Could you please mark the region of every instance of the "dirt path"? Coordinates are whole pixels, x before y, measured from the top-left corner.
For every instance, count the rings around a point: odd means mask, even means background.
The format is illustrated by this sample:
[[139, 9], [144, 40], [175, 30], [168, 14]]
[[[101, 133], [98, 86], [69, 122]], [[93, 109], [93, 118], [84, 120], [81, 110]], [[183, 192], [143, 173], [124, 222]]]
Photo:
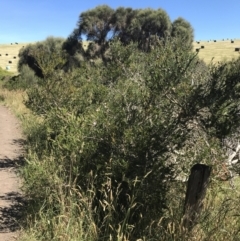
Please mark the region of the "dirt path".
[[16, 167], [20, 164], [21, 160], [23, 139], [21, 135], [20, 126], [15, 116], [4, 106], [0, 105], [0, 241], [11, 241], [16, 240], [19, 228], [18, 223], [19, 216], [21, 208], [22, 197], [19, 189], [20, 185], [20, 180], [16, 174]]

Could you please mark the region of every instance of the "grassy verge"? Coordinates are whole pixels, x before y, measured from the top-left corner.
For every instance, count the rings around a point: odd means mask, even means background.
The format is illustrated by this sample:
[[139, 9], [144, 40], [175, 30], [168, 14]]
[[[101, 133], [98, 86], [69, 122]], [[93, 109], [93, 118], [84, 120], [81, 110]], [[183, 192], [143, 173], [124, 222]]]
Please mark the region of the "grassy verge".
[[30, 126], [34, 125], [35, 122], [36, 124], [36, 117], [32, 115], [30, 111], [28, 110], [24, 104], [24, 100], [26, 99], [26, 92], [21, 90], [13, 90], [11, 91], [4, 88], [3, 87], [3, 82], [0, 81], [0, 104], [2, 104], [6, 106], [12, 110], [16, 116], [20, 119], [23, 129], [24, 134], [27, 134]]
[[[56, 166], [54, 162], [48, 160], [55, 157], [44, 157], [40, 160], [35, 153], [34, 150], [38, 149], [38, 142], [41, 125], [41, 118], [33, 115], [26, 107], [24, 103], [27, 97], [26, 92], [21, 90], [9, 90], [2, 87], [4, 83], [0, 80], [0, 104], [4, 105], [11, 109], [21, 122], [23, 132], [27, 141], [25, 158], [27, 164], [21, 168], [20, 173], [23, 179], [23, 190], [28, 200], [29, 198], [29, 204], [26, 210], [26, 219], [23, 220], [20, 241], [51, 240], [85, 240], [87, 241], [96, 240], [97, 232], [95, 224], [92, 221], [90, 211], [90, 204], [89, 199], [91, 195], [85, 195], [76, 191], [74, 194], [74, 188], [70, 189], [73, 191], [66, 199], [68, 186], [54, 173], [60, 170], [59, 166]], [[44, 193], [45, 199], [31, 196], [33, 189], [37, 190], [35, 193], [39, 191], [40, 195]], [[80, 204], [75, 202], [76, 198], [81, 200]], [[44, 180], [49, 180], [48, 184], [44, 183]], [[58, 215], [56, 215], [56, 207], [58, 211]], [[49, 204], [46, 209], [45, 203]], [[55, 206], [57, 201], [58, 207]], [[41, 235], [44, 231], [44, 236]]]
[[[60, 169], [54, 163], [54, 157], [38, 159], [30, 148], [27, 155], [28, 165], [22, 169], [25, 180], [25, 184], [24, 188], [26, 192], [34, 188], [39, 189], [39, 193], [46, 192], [46, 198], [40, 202], [36, 202], [37, 198], [32, 200], [36, 203], [30, 205], [32, 210], [28, 210], [27, 227], [22, 230], [21, 241], [58, 240], [67, 240], [71, 241], [84, 240], [98, 240], [96, 227], [91, 216], [90, 205], [91, 195], [77, 191], [74, 194], [74, 188], [66, 199], [66, 186], [54, 172]], [[181, 204], [179, 207], [179, 200], [183, 200], [185, 187], [181, 185], [183, 197], [178, 196], [179, 191], [179, 187], [172, 189], [172, 202], [176, 204], [171, 207], [168, 216], [162, 217], [157, 225], [162, 234], [160, 240], [231, 240], [238, 240], [239, 222], [239, 217], [237, 210], [239, 206], [238, 201], [240, 196], [239, 191], [240, 181], [236, 179], [236, 189], [231, 189], [228, 182], [223, 183], [213, 180], [209, 188], [202, 215], [200, 222], [189, 235], [186, 235], [185, 230], [182, 229], [181, 220]], [[5, 97], [2, 103], [12, 109], [22, 122], [23, 129], [26, 135], [33, 138], [41, 121], [31, 114], [23, 103], [26, 96], [25, 92], [21, 91], [10, 91], [0, 88], [0, 96]], [[48, 184], [44, 186], [42, 182], [47, 175], [48, 179], [54, 186], [48, 188]], [[56, 202], [58, 203], [59, 207], [58, 215], [54, 215]], [[167, 222], [168, 230], [161, 230], [163, 222]], [[46, 210], [46, 202], [52, 203], [53, 207]], [[119, 236], [117, 240], [129, 240]], [[78, 202], [74, 202], [77, 197]], [[81, 199], [81, 205], [78, 204]], [[78, 218], [75, 217], [78, 212]], [[46, 234], [41, 237], [42, 233]], [[55, 192], [51, 191], [55, 189]]]

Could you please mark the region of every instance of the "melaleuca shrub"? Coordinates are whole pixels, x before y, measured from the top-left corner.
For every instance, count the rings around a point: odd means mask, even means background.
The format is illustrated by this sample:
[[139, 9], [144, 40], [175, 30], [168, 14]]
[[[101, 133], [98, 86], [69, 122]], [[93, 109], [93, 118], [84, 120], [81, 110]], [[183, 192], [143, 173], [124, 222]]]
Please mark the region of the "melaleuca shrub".
[[[18, 69], [20, 73], [23, 65], [26, 65], [34, 71], [35, 75], [41, 78], [43, 78], [46, 73], [46, 69], [48, 72], [57, 68], [59, 63], [59, 58], [61, 61], [63, 60], [64, 52], [62, 49], [62, 46], [64, 41], [65, 40], [61, 38], [49, 37], [46, 40], [32, 44], [30, 44], [26, 46], [19, 51], [19, 54]], [[58, 62], [56, 65], [56, 58], [58, 58]]]
[[[46, 128], [45, 136], [49, 154], [53, 155], [64, 176], [65, 181], [70, 186], [75, 185], [85, 192], [91, 191], [95, 194], [92, 203], [96, 223], [102, 236], [108, 233], [115, 237], [120, 224], [122, 234], [137, 237], [144, 233], [152, 222], [157, 222], [167, 207], [167, 200], [166, 195], [169, 191], [171, 181], [175, 181], [176, 173], [183, 167], [190, 166], [197, 160], [181, 158], [181, 162], [172, 160], [172, 152], [182, 150], [192, 138], [189, 134], [189, 121], [194, 120], [201, 107], [197, 100], [199, 86], [192, 84], [192, 79], [199, 62], [194, 54], [181, 46], [178, 40], [159, 42], [155, 49], [146, 53], [142, 51], [134, 44], [124, 46], [118, 42], [111, 42], [109, 53], [109, 61], [103, 62], [96, 65], [87, 64], [75, 72], [53, 80], [46, 78], [46, 83], [36, 90], [29, 91], [29, 99], [28, 106], [38, 113], [44, 114], [44, 121]], [[199, 82], [204, 82], [205, 75], [201, 71], [198, 75]], [[199, 142], [190, 147], [194, 150]], [[114, 228], [109, 229], [110, 225]]]

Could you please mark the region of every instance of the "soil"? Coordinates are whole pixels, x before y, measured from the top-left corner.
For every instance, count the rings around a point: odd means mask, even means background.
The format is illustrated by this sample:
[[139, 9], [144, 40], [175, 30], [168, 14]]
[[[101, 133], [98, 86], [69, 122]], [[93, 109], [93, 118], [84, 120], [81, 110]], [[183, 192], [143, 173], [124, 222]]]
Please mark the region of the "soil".
[[19, 220], [21, 215], [21, 211], [23, 207], [23, 198], [20, 189], [21, 182], [19, 177], [17, 174], [17, 169], [23, 160], [22, 156], [23, 152], [23, 145], [24, 141], [22, 135], [20, 125], [17, 119], [10, 111], [7, 107], [0, 105], [0, 241], [10, 241], [17, 240], [20, 228], [19, 224]]

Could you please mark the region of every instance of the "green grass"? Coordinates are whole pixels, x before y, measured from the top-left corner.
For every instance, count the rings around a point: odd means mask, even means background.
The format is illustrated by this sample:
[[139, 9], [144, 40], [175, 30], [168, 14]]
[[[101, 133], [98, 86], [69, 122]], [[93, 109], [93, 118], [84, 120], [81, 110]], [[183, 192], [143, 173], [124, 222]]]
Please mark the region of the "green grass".
[[0, 81], [3, 77], [8, 76], [14, 75], [13, 74], [13, 73], [3, 69], [0, 67]]

